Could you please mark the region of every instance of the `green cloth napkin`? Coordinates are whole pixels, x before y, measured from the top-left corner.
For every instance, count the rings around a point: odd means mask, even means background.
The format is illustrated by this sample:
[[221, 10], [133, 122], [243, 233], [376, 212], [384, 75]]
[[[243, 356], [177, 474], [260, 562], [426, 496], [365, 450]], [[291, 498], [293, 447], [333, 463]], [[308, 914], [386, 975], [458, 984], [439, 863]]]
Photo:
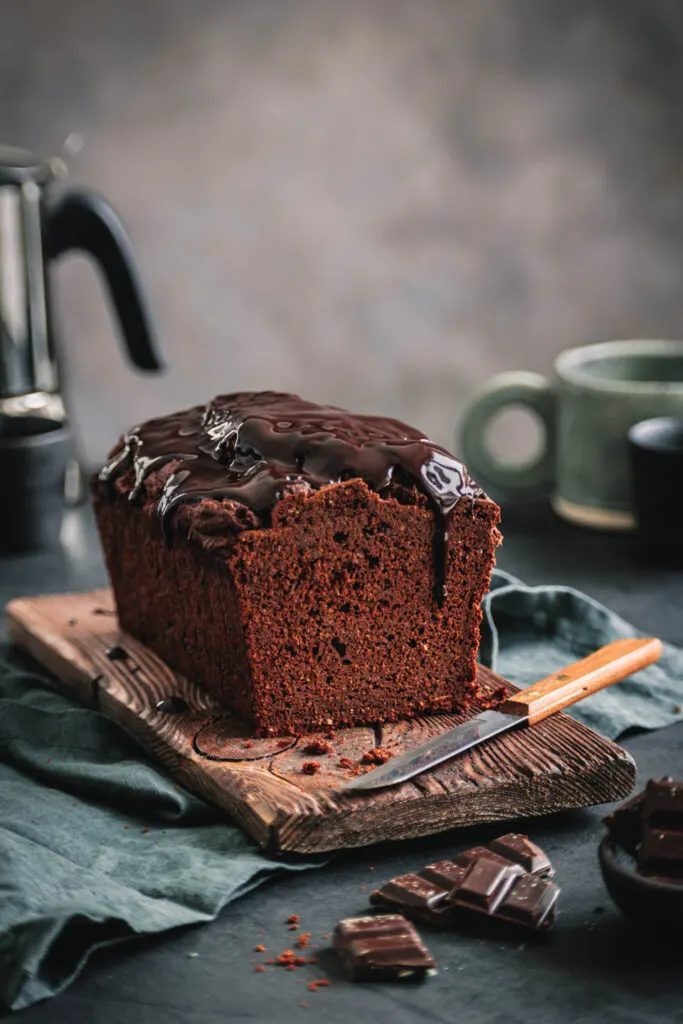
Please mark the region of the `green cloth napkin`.
[[[74, 704], [37, 675], [26, 661], [12, 654], [12, 663], [0, 664], [0, 1000], [15, 1010], [62, 991], [76, 976], [93, 950], [132, 937], [213, 919], [224, 906], [275, 873], [321, 866], [325, 860], [272, 860], [222, 814], [181, 789], [147, 758], [137, 742], [99, 713]], [[528, 587], [498, 570], [486, 601], [481, 660], [523, 686], [613, 639], [637, 633], [632, 627], [586, 596], [565, 587]], [[631, 727], [659, 728], [683, 717], [683, 652], [668, 646], [661, 661], [629, 681], [588, 699], [571, 713], [611, 738]]]

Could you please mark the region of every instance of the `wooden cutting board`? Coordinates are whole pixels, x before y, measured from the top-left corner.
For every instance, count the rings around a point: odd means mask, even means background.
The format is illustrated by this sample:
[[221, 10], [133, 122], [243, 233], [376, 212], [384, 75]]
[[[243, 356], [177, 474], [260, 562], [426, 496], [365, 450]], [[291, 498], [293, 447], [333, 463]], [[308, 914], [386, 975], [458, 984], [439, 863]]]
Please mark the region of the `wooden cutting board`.
[[[170, 774], [190, 790], [225, 809], [259, 844], [273, 852], [315, 853], [429, 834], [457, 826], [544, 814], [563, 809], [584, 807], [627, 797], [635, 785], [636, 766], [627, 752], [565, 715], [557, 715], [528, 730], [511, 731], [401, 786], [375, 793], [342, 795], [337, 790], [350, 771], [338, 765], [342, 757], [357, 764], [365, 752], [378, 745], [398, 754], [463, 721], [459, 716], [438, 715], [371, 728], [344, 729], [335, 733], [333, 755], [315, 755], [305, 750], [315, 737], [292, 739], [254, 739], [245, 725], [222, 710], [200, 686], [174, 673], [141, 643], [120, 632], [110, 590], [14, 600], [6, 607], [13, 639], [61, 680], [65, 688], [133, 733]], [[485, 668], [479, 668], [478, 681], [488, 691], [510, 684]], [[322, 766], [315, 776], [302, 773], [303, 763], [314, 760]], [[157, 710], [158, 703], [169, 698], [183, 710]], [[127, 656], [112, 660], [105, 652], [119, 646]]]

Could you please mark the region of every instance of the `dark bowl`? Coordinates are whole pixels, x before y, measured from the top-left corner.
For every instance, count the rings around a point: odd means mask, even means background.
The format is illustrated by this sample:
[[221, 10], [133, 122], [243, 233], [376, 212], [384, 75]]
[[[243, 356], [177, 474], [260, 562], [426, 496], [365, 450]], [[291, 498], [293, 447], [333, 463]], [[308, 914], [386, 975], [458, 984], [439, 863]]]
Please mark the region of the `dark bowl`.
[[652, 932], [658, 937], [683, 942], [683, 883], [677, 884], [654, 878], [644, 877], [637, 872], [634, 858], [607, 836], [602, 841], [599, 848], [599, 861], [603, 877], [610, 896], [627, 919], [638, 928]]

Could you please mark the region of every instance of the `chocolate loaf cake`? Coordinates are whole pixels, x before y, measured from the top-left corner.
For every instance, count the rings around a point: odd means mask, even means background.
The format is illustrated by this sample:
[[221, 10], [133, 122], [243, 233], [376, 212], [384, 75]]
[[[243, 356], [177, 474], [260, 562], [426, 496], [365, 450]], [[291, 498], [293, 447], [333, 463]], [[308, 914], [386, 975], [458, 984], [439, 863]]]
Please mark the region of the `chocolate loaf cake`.
[[211, 690], [229, 709], [250, 720], [261, 734], [298, 734], [319, 728], [397, 720], [426, 712], [455, 711], [476, 693], [475, 672], [481, 608], [499, 538], [499, 509], [473, 482], [460, 462], [412, 428], [391, 419], [359, 416], [273, 392], [222, 395], [207, 404], [145, 423], [124, 435], [93, 482], [93, 498], [100, 534], [122, 628], [151, 647], [168, 665]]

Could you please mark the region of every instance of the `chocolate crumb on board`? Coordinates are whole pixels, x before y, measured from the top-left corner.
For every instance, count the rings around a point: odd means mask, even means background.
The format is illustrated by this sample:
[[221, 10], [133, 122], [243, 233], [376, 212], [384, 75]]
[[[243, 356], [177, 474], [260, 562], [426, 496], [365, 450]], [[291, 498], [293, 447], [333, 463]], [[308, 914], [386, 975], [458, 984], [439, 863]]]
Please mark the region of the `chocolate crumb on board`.
[[301, 773], [309, 775], [313, 775], [317, 774], [320, 770], [320, 764], [315, 761], [307, 761], [303, 763], [301, 769]]
[[378, 747], [374, 747], [362, 755], [361, 759], [361, 763], [367, 765], [380, 765], [384, 764], [392, 758], [393, 754], [388, 750]]
[[116, 645], [105, 650], [105, 655], [110, 661], [127, 660], [128, 656], [127, 652], [119, 645]]
[[329, 754], [333, 752], [333, 748], [330, 742], [324, 739], [317, 739], [308, 743], [303, 749], [305, 753], [319, 755]]

